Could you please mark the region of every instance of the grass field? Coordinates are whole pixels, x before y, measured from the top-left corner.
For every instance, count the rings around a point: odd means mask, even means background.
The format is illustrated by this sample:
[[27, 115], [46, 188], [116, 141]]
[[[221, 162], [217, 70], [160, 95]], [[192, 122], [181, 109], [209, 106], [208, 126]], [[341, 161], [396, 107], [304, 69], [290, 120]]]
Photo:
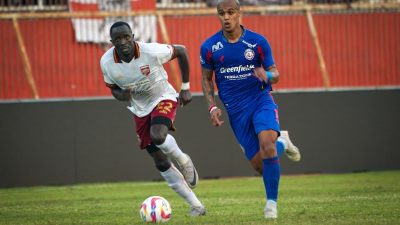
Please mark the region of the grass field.
[[241, 224], [257, 225], [264, 224], [400, 224], [400, 171], [386, 171], [384, 172], [375, 172], [344, 174], [288, 176], [281, 176], [279, 203], [279, 218], [275, 221], [266, 221], [263, 217], [263, 210], [265, 202], [263, 185], [260, 177], [206, 180], [201, 180], [196, 190], [200, 199], [204, 202], [208, 211], [206, 216], [197, 218], [190, 218], [187, 214], [189, 207], [163, 182], [135, 182], [46, 187], [0, 189], [0, 224], [42, 225], [53, 224], [111, 224], [142, 224], [139, 215], [139, 206], [144, 199], [151, 195], [160, 195], [168, 199], [173, 209], [172, 219], [166, 224], [185, 225], [207, 224], [211, 225], [226, 224], [232, 225]]

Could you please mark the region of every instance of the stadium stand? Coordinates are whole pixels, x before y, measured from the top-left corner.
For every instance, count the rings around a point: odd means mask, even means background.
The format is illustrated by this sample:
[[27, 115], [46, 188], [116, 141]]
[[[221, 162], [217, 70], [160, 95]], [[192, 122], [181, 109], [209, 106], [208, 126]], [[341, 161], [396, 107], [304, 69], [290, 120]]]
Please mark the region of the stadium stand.
[[[298, 8], [273, 10], [266, 8], [256, 9], [252, 8], [244, 9], [243, 24], [248, 28], [256, 31], [266, 36], [274, 50], [276, 62], [280, 69], [282, 76], [280, 83], [276, 86], [276, 90], [292, 89], [399, 86], [400, 44], [399, 40], [400, 30], [399, 3], [393, 3], [394, 7], [349, 9], [337, 7], [332, 10], [312, 10], [312, 23], [314, 24], [326, 70], [327, 80], [324, 78], [315, 40], [310, 32], [310, 22], [304, 12]], [[0, 100], [33, 98], [32, 80], [39, 98], [89, 97], [98, 96], [110, 96], [109, 91], [104, 85], [99, 66], [99, 59], [108, 45], [91, 42], [78, 42], [72, 21], [80, 15], [71, 16], [57, 12], [49, 13], [3, 13], [0, 18], [0, 50], [2, 48], [0, 74]], [[218, 30], [220, 26], [211, 9], [206, 7], [201, 9], [165, 10], [149, 11], [149, 14], [157, 16], [157, 24], [154, 30], [157, 42], [179, 43], [187, 46], [191, 64], [191, 86], [193, 92], [201, 92], [201, 78], [199, 60], [199, 46], [204, 39]], [[92, 24], [83, 22], [82, 25], [90, 29]], [[96, 15], [96, 18], [104, 19], [107, 15]], [[168, 65], [167, 70], [173, 69]], [[169, 79], [177, 79], [173, 76]]]

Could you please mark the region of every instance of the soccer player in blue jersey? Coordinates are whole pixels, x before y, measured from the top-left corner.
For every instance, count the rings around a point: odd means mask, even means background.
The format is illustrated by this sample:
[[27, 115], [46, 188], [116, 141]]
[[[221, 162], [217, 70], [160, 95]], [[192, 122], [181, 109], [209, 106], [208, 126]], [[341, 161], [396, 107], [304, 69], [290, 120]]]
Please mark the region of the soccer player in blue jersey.
[[202, 69], [202, 84], [203, 92], [207, 102], [212, 124], [217, 127], [225, 123], [221, 119], [222, 112], [215, 103], [214, 90], [214, 78], [218, 89], [218, 94], [227, 112], [232, 129], [247, 158], [255, 170], [262, 174], [267, 198], [264, 214], [266, 219], [277, 219], [277, 202], [280, 171], [279, 155], [283, 152], [293, 161], [299, 161], [301, 157], [298, 149], [290, 140], [287, 131], [280, 131], [278, 108], [271, 95], [272, 85], [279, 81], [279, 73], [274, 61], [269, 43], [264, 36], [247, 29], [240, 24], [240, 5], [238, 0], [219, 0], [217, 6], [218, 17], [222, 25], [222, 29], [210, 37], [201, 45], [200, 58]]

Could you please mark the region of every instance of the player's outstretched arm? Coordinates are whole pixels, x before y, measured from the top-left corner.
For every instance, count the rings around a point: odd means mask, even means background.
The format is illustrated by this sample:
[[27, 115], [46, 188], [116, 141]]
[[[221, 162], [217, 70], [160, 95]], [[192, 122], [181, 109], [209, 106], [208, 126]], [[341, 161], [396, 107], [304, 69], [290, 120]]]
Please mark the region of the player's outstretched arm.
[[184, 106], [190, 102], [191, 102], [192, 98], [190, 91], [189, 78], [189, 65], [187, 53], [185, 46], [181, 45], [174, 45], [175, 51], [175, 56], [178, 60], [178, 62], [182, 78], [182, 83], [181, 90], [179, 94], [180, 105], [183, 107]]
[[113, 97], [120, 101], [129, 101], [131, 97], [131, 91], [129, 90], [123, 90], [118, 86], [114, 84], [106, 84], [111, 90]]
[[211, 117], [211, 121], [214, 126], [220, 126], [225, 122], [219, 119], [222, 114], [222, 111], [216, 106], [214, 93], [213, 72], [212, 70], [209, 70], [202, 67], [202, 87], [203, 93], [206, 99], [208, 107], [208, 111], [209, 111]]

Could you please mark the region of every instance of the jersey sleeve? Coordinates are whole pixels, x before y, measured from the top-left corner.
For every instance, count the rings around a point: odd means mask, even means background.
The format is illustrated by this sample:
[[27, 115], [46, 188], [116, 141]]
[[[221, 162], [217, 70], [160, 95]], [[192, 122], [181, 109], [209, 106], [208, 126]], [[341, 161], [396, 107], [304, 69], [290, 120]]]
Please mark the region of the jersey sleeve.
[[171, 45], [165, 44], [154, 43], [150, 44], [155, 46], [149, 46], [156, 51], [154, 51], [156, 57], [158, 61], [161, 65], [166, 63], [171, 60], [175, 53], [174, 51], [175, 51], [174, 47]]
[[100, 66], [103, 74], [104, 80], [106, 84], [115, 84], [111, 79], [109, 76], [105, 67], [102, 60], [100, 62]]
[[202, 67], [207, 69], [210, 70], [214, 70], [214, 66], [211, 59], [211, 50], [205, 46], [205, 44], [204, 43], [201, 47], [200, 52], [200, 63]]
[[260, 42], [259, 48], [258, 50], [261, 57], [261, 63], [265, 69], [266, 69], [275, 64], [272, 54], [272, 51], [270, 46], [267, 40], [263, 37]]

